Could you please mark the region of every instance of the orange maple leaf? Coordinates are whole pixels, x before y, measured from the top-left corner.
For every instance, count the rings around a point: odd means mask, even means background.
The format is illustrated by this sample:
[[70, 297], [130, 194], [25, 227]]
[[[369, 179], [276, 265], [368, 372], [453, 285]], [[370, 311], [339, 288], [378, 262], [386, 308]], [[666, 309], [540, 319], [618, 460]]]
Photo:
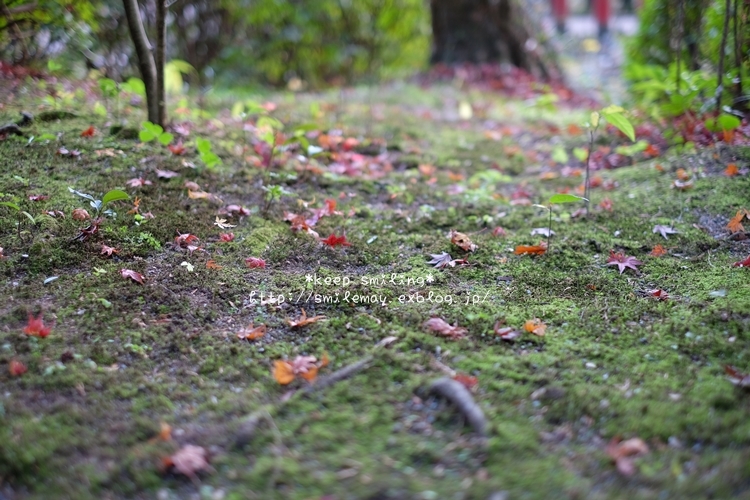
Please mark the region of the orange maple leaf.
[[730, 230], [731, 233], [744, 232], [744, 227], [741, 222], [746, 217], [750, 218], [750, 212], [744, 208], [737, 211], [736, 215], [730, 220], [726, 227]]
[[264, 336], [267, 331], [267, 325], [260, 325], [256, 327], [253, 326], [253, 322], [246, 328], [241, 330], [237, 333], [237, 337], [242, 340], [244, 339], [249, 340], [255, 340]]
[[667, 250], [662, 245], [658, 244], [651, 250], [650, 255], [654, 257], [659, 257], [664, 255], [667, 254]]
[[223, 268], [223, 266], [219, 265], [213, 260], [208, 260], [206, 263], [206, 268], [209, 269], [215, 270], [219, 270]]
[[524, 330], [535, 335], [540, 336], [544, 336], [546, 331], [547, 325], [537, 318], [525, 321]]
[[85, 130], [80, 134], [82, 138], [83, 137], [93, 137], [95, 133], [95, 128], [92, 126], [89, 127], [89, 128]]

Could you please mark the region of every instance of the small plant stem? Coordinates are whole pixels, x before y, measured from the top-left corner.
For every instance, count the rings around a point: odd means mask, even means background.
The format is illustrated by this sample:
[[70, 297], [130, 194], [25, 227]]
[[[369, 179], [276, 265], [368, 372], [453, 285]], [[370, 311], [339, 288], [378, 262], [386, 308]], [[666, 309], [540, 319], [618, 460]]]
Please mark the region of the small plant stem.
[[547, 248], [546, 252], [550, 253], [551, 247], [551, 238], [552, 230], [551, 226], [552, 218], [552, 207], [551, 205], [548, 207], [549, 211], [548, 233], [547, 236]]
[[590, 137], [586, 163], [584, 187], [585, 209], [585, 213], [587, 217], [589, 213], [590, 187], [590, 163], [591, 157], [594, 141], [594, 133], [596, 128], [589, 130], [589, 137]]

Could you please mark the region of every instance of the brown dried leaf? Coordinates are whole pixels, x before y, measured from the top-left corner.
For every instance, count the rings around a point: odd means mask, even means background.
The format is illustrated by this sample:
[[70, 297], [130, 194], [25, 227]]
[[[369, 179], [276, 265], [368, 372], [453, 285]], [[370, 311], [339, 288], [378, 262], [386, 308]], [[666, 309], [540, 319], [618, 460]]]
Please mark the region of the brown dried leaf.
[[322, 315], [315, 316], [311, 317], [307, 317], [307, 314], [304, 308], [302, 308], [302, 312], [300, 318], [296, 320], [287, 319], [287, 323], [288, 323], [290, 327], [295, 328], [305, 326], [317, 322], [317, 321], [326, 319], [326, 317]]
[[451, 240], [451, 243], [459, 247], [465, 251], [472, 252], [476, 250], [478, 246], [472, 242], [468, 236], [455, 230], [451, 230], [449, 236]]
[[465, 328], [451, 325], [442, 319], [440, 318], [431, 318], [422, 325], [426, 328], [431, 331], [455, 340], [463, 338], [468, 334], [468, 330]]

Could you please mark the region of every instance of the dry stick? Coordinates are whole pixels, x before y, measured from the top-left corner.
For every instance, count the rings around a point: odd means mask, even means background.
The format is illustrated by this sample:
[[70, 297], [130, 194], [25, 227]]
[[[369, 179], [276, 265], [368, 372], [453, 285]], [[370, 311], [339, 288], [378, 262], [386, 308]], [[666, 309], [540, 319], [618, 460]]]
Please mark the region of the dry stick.
[[729, 18], [730, 14], [731, 0], [726, 0], [725, 5], [725, 14], [722, 38], [720, 48], [720, 55], [718, 69], [718, 78], [716, 94], [717, 116], [721, 113], [721, 96], [723, 92], [723, 77], [725, 53], [729, 28]]
[[594, 130], [590, 129], [589, 132], [590, 138], [589, 145], [586, 162], [586, 166], [584, 187], [585, 209], [586, 216], [590, 215], [589, 214], [590, 192], [590, 162], [594, 139]]
[[450, 378], [443, 377], [434, 381], [429, 388], [429, 392], [443, 397], [451, 402], [462, 414], [477, 433], [482, 436], [486, 436], [488, 423], [481, 408], [475, 402], [471, 394], [464, 385]]

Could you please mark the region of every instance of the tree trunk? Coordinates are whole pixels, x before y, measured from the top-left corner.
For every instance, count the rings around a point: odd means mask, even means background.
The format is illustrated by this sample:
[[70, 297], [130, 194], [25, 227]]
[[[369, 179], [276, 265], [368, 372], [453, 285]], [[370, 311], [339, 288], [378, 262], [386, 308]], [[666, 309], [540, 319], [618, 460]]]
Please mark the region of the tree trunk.
[[163, 125], [160, 121], [159, 116], [159, 101], [157, 87], [157, 70], [150, 44], [143, 25], [137, 0], [123, 0], [124, 8], [132, 41], [133, 41], [138, 58], [141, 75], [146, 89], [148, 120], [153, 123]]
[[156, 0], [156, 52], [155, 56], [156, 72], [156, 96], [158, 108], [158, 124], [164, 127], [166, 120], [165, 85], [164, 78], [166, 31], [166, 0]]
[[531, 35], [530, 19], [514, 0], [431, 0], [431, 7], [433, 34], [433, 46], [431, 62], [451, 64], [461, 62], [483, 63], [488, 62], [508, 63], [546, 78], [556, 71], [556, 63], [544, 59], [541, 42]]

